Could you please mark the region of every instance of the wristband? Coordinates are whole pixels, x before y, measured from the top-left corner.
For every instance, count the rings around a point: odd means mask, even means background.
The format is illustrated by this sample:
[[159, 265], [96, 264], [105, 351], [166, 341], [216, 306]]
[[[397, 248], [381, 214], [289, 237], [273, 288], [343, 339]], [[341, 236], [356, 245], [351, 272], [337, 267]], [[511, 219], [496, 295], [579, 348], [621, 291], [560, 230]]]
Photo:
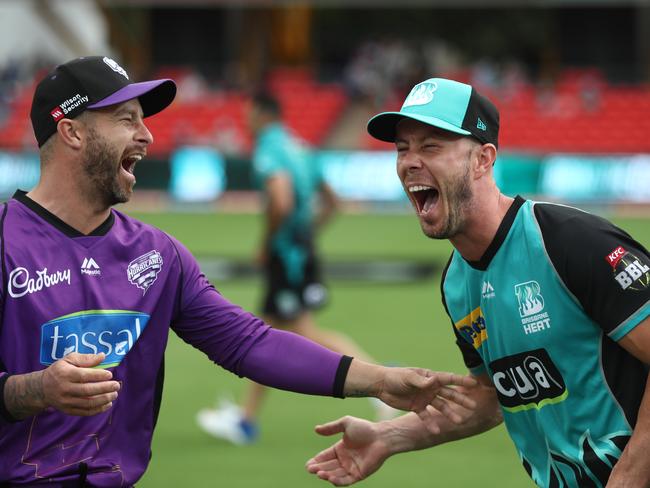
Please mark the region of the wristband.
[[353, 358], [348, 356], [343, 355], [341, 359], [335, 376], [333, 388], [333, 396], [340, 398], [345, 398], [344, 393], [344, 386], [351, 363]]

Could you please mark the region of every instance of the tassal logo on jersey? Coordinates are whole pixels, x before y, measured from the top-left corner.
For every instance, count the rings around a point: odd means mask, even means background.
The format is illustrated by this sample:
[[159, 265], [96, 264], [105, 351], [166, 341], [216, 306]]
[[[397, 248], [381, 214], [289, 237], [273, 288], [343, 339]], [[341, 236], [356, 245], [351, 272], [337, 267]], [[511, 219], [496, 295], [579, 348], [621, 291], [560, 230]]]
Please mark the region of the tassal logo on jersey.
[[81, 266], [81, 273], [87, 275], [92, 276], [96, 276], [101, 275], [101, 270], [99, 266], [93, 258], [85, 258]]
[[70, 286], [71, 280], [71, 274], [70, 269], [49, 272], [47, 267], [36, 271], [34, 276], [25, 267], [18, 267], [11, 271], [9, 275], [7, 287], [9, 295], [14, 298], [19, 298], [29, 294], [37, 293], [45, 288], [49, 288], [64, 283]]
[[42, 325], [41, 330], [40, 363], [44, 365], [49, 365], [70, 353], [75, 352], [86, 354], [93, 354], [104, 353], [106, 357], [99, 367], [107, 368], [118, 365], [124, 357], [132, 348], [144, 330], [151, 316], [140, 312], [120, 310], [90, 310], [75, 313], [54, 319]]
[[492, 380], [497, 392], [498, 397], [505, 410], [512, 412], [527, 410], [534, 408], [539, 409], [546, 405], [564, 401], [568, 395], [565, 383], [561, 375], [545, 349], [537, 349], [501, 358], [491, 362], [489, 366], [492, 373]]
[[640, 291], [650, 287], [650, 266], [641, 261], [638, 257], [626, 251], [622, 246], [618, 246], [604, 258], [612, 268], [614, 274], [614, 278], [623, 290], [628, 290]]
[[485, 320], [481, 308], [477, 306], [471, 313], [455, 323], [455, 327], [466, 341], [474, 346], [477, 350], [483, 342], [488, 338]]

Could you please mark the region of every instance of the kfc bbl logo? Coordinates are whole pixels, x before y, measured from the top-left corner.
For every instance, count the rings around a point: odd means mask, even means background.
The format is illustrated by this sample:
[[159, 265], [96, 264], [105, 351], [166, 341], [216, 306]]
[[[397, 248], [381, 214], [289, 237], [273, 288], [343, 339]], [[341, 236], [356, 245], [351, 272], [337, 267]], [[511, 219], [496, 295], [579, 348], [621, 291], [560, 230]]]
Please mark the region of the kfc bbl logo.
[[155, 281], [163, 265], [163, 260], [161, 254], [156, 250], [152, 250], [130, 262], [127, 268], [127, 275], [130, 283], [143, 290], [143, 296], [148, 289]]
[[650, 284], [650, 267], [634, 255], [628, 252], [621, 246], [619, 246], [607, 255], [605, 259], [612, 268], [615, 280], [623, 290], [633, 290], [638, 291], [646, 289]]

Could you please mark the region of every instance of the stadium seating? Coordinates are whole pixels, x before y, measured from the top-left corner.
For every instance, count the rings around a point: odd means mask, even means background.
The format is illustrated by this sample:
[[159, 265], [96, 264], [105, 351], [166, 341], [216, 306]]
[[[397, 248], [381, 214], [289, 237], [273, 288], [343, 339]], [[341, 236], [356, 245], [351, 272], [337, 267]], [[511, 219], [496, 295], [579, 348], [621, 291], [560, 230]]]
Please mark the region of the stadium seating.
[[[556, 152], [581, 153], [650, 153], [650, 88], [643, 86], [616, 86], [607, 84], [600, 75], [592, 70], [566, 70], [553, 86], [547, 89], [527, 85], [521, 86], [514, 92], [510, 92], [480, 88], [482, 92], [491, 98], [499, 107], [501, 116], [500, 149], [543, 153]], [[369, 149], [385, 149], [388, 145], [364, 135], [360, 145]], [[396, 110], [400, 107], [393, 105], [383, 108], [387, 110]]]
[[[499, 105], [501, 113], [500, 149], [536, 152], [609, 153], [650, 153], [650, 88], [643, 86], [619, 86], [608, 84], [596, 70], [567, 70], [547, 89], [524, 83], [513, 90], [480, 88]], [[149, 153], [163, 157], [180, 144], [214, 145], [227, 152], [245, 154], [250, 150], [252, 141], [245, 122], [245, 94], [234, 91], [207, 91], [196, 97], [183, 97], [181, 92], [172, 107], [147, 121], [156, 141]], [[282, 103], [287, 124], [306, 141], [315, 146], [321, 145], [349, 102], [341, 85], [319, 83], [308, 69], [281, 68], [272, 71], [268, 79], [268, 86]], [[22, 89], [6, 108], [6, 116], [0, 122], [0, 148], [19, 150], [36, 147], [28, 117], [33, 85]], [[389, 149], [391, 145], [372, 139], [360, 128], [359, 149]], [[381, 110], [399, 110], [400, 96]], [[175, 70], [171, 73], [176, 79], [188, 72]]]

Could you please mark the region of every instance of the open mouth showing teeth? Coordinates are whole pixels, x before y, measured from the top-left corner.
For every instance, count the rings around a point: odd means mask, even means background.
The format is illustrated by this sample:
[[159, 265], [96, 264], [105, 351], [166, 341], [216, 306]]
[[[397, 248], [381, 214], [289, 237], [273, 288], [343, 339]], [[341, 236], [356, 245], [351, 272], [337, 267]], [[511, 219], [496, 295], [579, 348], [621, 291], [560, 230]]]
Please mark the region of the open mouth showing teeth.
[[131, 155], [126, 157], [121, 161], [121, 165], [124, 170], [131, 174], [133, 174], [134, 169], [136, 164], [141, 160], [143, 156], [139, 154], [134, 154], [136, 155]]
[[439, 191], [435, 188], [422, 185], [415, 185], [408, 188], [409, 192], [412, 196], [413, 201], [415, 202], [418, 213], [425, 213], [435, 205], [439, 198]]

